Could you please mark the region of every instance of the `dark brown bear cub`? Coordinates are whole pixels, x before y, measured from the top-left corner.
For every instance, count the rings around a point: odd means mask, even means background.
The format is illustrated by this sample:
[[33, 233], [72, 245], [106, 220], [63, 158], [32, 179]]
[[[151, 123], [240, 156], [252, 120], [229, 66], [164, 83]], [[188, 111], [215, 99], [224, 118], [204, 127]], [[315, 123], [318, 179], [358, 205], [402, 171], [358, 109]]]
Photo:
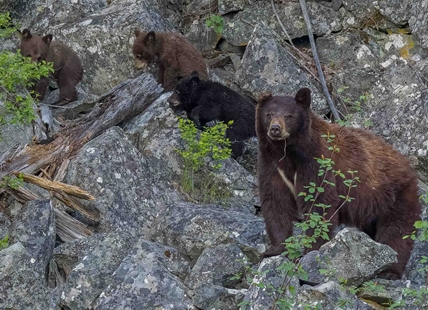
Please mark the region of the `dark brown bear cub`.
[[133, 45], [133, 54], [135, 58], [135, 67], [138, 69], [144, 69], [148, 64], [155, 63], [159, 66], [158, 83], [163, 85], [165, 91], [173, 90], [179, 79], [190, 75], [193, 71], [197, 71], [202, 79], [207, 80], [208, 76], [205, 62], [200, 53], [182, 36], [178, 34], [170, 32], [157, 32], [151, 31], [147, 33], [135, 29], [135, 34], [136, 38]]
[[[304, 88], [299, 90], [294, 98], [290, 96], [274, 96], [267, 94], [261, 96], [256, 109], [256, 131], [259, 142], [258, 164], [257, 162], [259, 192], [266, 229], [272, 245], [270, 249], [265, 253], [265, 257], [277, 255], [284, 251], [283, 242], [292, 235], [293, 222], [302, 220], [304, 214], [309, 212], [312, 202], [305, 202], [304, 197], [297, 194], [307, 191], [303, 188], [311, 183], [323, 184], [324, 175], [319, 176], [319, 165], [314, 158], [328, 157], [333, 159], [335, 163], [333, 169], [343, 171], [349, 180], [348, 170], [356, 171], [360, 181], [351, 191], [349, 196], [355, 199], [340, 207], [343, 202], [339, 195], [347, 196], [348, 189], [340, 176], [335, 177], [331, 172], [326, 174], [326, 180], [337, 186], [324, 186], [325, 192], [319, 195], [316, 202], [331, 205], [325, 218], [331, 219], [330, 238], [334, 229], [341, 224], [355, 227], [371, 236], [375, 241], [388, 245], [398, 253], [398, 262], [379, 275], [384, 278], [398, 279], [402, 276], [413, 246], [411, 238], [403, 239], [403, 236], [411, 234], [414, 229], [413, 223], [420, 218], [421, 206], [418, 198], [417, 177], [408, 160], [380, 138], [364, 130], [340, 126], [323, 121], [310, 110], [311, 97], [309, 89]], [[333, 142], [329, 144], [325, 138], [320, 135], [334, 135]], [[312, 249], [318, 249], [326, 240], [318, 240]], [[327, 148], [334, 145], [341, 150], [333, 153]], [[322, 212], [318, 207], [311, 211]]]
[[[31, 34], [30, 30], [24, 29], [21, 35], [21, 42], [20, 51], [23, 56], [30, 57], [34, 63], [44, 60], [47, 62], [53, 62], [54, 71], [53, 76], [57, 81], [60, 93], [59, 99], [57, 103], [65, 104], [66, 103], [77, 100], [77, 93], [75, 87], [81, 81], [83, 74], [83, 68], [80, 60], [76, 53], [68, 46], [58, 41], [52, 41], [52, 34], [49, 34], [42, 37]], [[49, 82], [48, 78], [42, 77], [35, 87], [35, 90], [38, 95], [39, 100], [43, 101]]]

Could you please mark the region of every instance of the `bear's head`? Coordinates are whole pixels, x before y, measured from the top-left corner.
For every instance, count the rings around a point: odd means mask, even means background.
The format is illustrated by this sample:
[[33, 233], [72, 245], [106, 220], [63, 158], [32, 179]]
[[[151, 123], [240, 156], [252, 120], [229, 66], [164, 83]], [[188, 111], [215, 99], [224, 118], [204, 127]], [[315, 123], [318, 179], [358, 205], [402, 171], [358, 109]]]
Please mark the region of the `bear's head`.
[[259, 139], [266, 139], [272, 143], [279, 141], [286, 141], [288, 145], [294, 143], [299, 134], [306, 132], [310, 125], [310, 109], [311, 97], [309, 88], [303, 88], [299, 90], [294, 98], [290, 96], [273, 96], [269, 93], [262, 94], [258, 100], [256, 111], [256, 131]]
[[32, 35], [29, 29], [24, 29], [20, 34], [21, 40], [20, 51], [23, 56], [30, 57], [33, 62], [39, 62], [46, 59], [49, 50], [49, 46], [52, 40], [52, 34], [44, 35], [46, 36], [41, 37], [37, 35]]
[[134, 32], [136, 37], [134, 42], [132, 51], [135, 58], [135, 69], [143, 69], [156, 60], [156, 36], [154, 30], [147, 33], [139, 30], [136, 28]]
[[199, 76], [197, 71], [193, 71], [189, 77], [181, 79], [176, 86], [172, 95], [167, 100], [171, 108], [176, 111], [180, 110], [184, 110], [189, 113], [195, 108], [197, 99], [200, 96], [198, 88], [203, 81], [200, 80]]

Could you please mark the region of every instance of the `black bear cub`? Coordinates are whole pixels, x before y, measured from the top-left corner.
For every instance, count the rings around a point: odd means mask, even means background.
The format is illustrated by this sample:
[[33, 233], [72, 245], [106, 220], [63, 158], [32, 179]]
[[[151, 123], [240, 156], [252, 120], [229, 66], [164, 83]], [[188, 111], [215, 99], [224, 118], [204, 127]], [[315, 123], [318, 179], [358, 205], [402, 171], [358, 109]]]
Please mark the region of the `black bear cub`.
[[[53, 67], [54, 71], [53, 76], [57, 81], [60, 94], [57, 104], [63, 104], [77, 100], [76, 85], [82, 80], [83, 74], [83, 68], [80, 60], [76, 53], [68, 46], [58, 41], [52, 41], [52, 34], [48, 34], [42, 37], [31, 34], [30, 30], [24, 29], [21, 34], [21, 40], [20, 51], [23, 56], [30, 57], [33, 62], [39, 62], [43, 60], [47, 62], [53, 62]], [[38, 82], [35, 88], [35, 92], [41, 102], [44, 98], [50, 80], [46, 77], [42, 77]]]
[[[301, 88], [295, 96], [273, 96], [267, 93], [259, 99], [256, 114], [256, 128], [259, 148], [257, 167], [259, 194], [267, 232], [272, 245], [264, 256], [280, 255], [284, 250], [284, 241], [293, 233], [293, 222], [302, 220], [308, 211], [322, 213], [322, 208], [312, 207], [312, 202], [306, 200], [298, 193], [305, 192], [311, 181], [325, 190], [318, 195], [316, 202], [331, 206], [325, 211], [331, 224], [329, 232], [330, 239], [335, 228], [341, 224], [355, 227], [371, 236], [375, 241], [388, 245], [398, 253], [398, 263], [392, 265], [379, 276], [390, 279], [398, 279], [402, 276], [413, 246], [412, 238], [402, 239], [406, 235], [410, 235], [414, 229], [413, 224], [420, 219], [421, 207], [418, 195], [418, 178], [408, 159], [395, 150], [386, 142], [368, 131], [349, 127], [343, 127], [325, 122], [310, 110], [311, 97], [309, 88]], [[360, 182], [349, 193], [343, 177], [331, 171], [341, 171], [347, 179], [353, 179], [348, 171], [356, 171]], [[315, 159], [324, 156], [334, 161], [333, 170], [324, 174], [319, 173], [320, 166]], [[326, 241], [319, 238], [313, 248], [317, 249]], [[354, 200], [344, 203], [343, 197], [349, 195]], [[330, 144], [324, 136], [329, 135], [334, 140]], [[330, 149], [334, 144], [339, 152], [334, 152]]]
[[168, 100], [171, 106], [175, 111], [182, 110], [186, 111], [188, 118], [192, 120], [200, 129], [211, 121], [220, 121], [227, 123], [233, 119], [233, 123], [227, 130], [226, 135], [232, 143], [232, 158], [236, 158], [242, 155], [244, 146], [244, 141], [255, 136], [255, 106], [251, 100], [242, 96], [229, 88], [219, 83], [211, 81], [204, 81], [199, 78], [198, 72], [194, 71], [190, 76], [181, 80], [177, 85], [173, 93]]

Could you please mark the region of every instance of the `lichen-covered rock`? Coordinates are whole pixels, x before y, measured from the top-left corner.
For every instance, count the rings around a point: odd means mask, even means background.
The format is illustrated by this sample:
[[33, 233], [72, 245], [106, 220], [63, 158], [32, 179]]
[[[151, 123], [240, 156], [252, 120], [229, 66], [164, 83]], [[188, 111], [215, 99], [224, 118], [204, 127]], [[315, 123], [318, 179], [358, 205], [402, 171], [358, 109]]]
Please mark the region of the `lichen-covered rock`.
[[[289, 278], [277, 268], [282, 264], [291, 262], [288, 259], [281, 256], [277, 256], [275, 257], [267, 258], [262, 261], [256, 272], [251, 285], [245, 296], [243, 302], [246, 306], [246, 310], [256, 310], [271, 309], [274, 304], [276, 298], [285, 299], [289, 301], [289, 304], [293, 304], [294, 294], [298, 292], [300, 288], [298, 277]], [[284, 283], [287, 283], [287, 288], [284, 288]], [[279, 292], [283, 290], [283, 294]]]
[[221, 37], [221, 35], [216, 33], [213, 28], [208, 27], [203, 20], [194, 20], [185, 34], [185, 36], [188, 40], [195, 48], [201, 52], [206, 52], [214, 50], [217, 44]]
[[132, 248], [135, 238], [125, 232], [115, 232], [107, 234], [96, 234], [84, 239], [78, 239], [71, 243], [65, 243], [55, 249], [54, 262], [59, 267], [57, 270], [59, 274], [65, 274], [64, 284], [59, 286], [57, 291], [60, 296], [60, 302], [61, 306], [71, 309], [87, 309], [107, 286], [110, 282], [113, 273]]
[[35, 200], [27, 203], [18, 215], [14, 219], [10, 228], [9, 244], [13, 244], [19, 242], [23, 245], [31, 257], [33, 266], [34, 272], [39, 274], [40, 278], [44, 278], [44, 273], [52, 256], [55, 243], [55, 237], [56, 231], [54, 211], [50, 200]]
[[5, 118], [6, 123], [0, 125], [0, 164], [7, 160], [17, 152], [19, 152], [23, 147], [31, 142], [34, 135], [32, 123], [20, 124], [8, 124], [7, 122], [11, 120], [11, 116], [5, 113], [4, 109], [4, 102], [0, 100], [0, 112]]
[[6, 215], [1, 212], [0, 213], [0, 240], [5, 238], [5, 237], [9, 235], [9, 228], [11, 224], [10, 220], [6, 216]]
[[218, 0], [218, 11], [220, 15], [223, 15], [232, 12], [240, 11], [240, 10], [244, 9], [246, 2], [245, 4], [245, 0]]
[[51, 301], [51, 296], [47, 284], [46, 272], [50, 258], [52, 258], [55, 241], [55, 225], [53, 208], [49, 200], [30, 201], [14, 219], [10, 231], [9, 247], [0, 251], [0, 305], [6, 309], [49, 309]]
[[335, 282], [332, 281], [313, 287], [306, 285], [301, 287], [296, 297], [296, 307], [292, 309], [316, 309], [335, 310], [339, 308], [347, 310], [371, 310], [371, 307], [360, 300], [354, 295]]
[[319, 264], [321, 268], [329, 271], [329, 278], [338, 280], [341, 279], [345, 281], [347, 285], [353, 285], [358, 286], [370, 279], [388, 267], [392, 264], [397, 262], [397, 253], [388, 246], [374, 241], [366, 234], [354, 228], [343, 228], [333, 239], [322, 246], [319, 250]]
[[192, 300], [194, 305], [199, 309], [212, 309], [231, 310], [235, 310], [240, 309], [238, 306], [243, 299], [247, 290], [245, 289], [234, 289], [226, 288], [222, 286], [214, 285], [202, 285], [195, 288], [192, 294]]
[[319, 91], [308, 79], [306, 75], [286, 49], [277, 41], [274, 33], [267, 27], [261, 24], [255, 28], [251, 38], [251, 42], [247, 47], [240, 66], [237, 71], [235, 77], [235, 82], [240, 85], [243, 90], [251, 93], [253, 97], [257, 98], [262, 92], [269, 91], [276, 95], [294, 95], [301, 87], [307, 87], [311, 89], [312, 103], [312, 107], [317, 113], [325, 114], [328, 110], [326, 101], [324, 97]]
[[[231, 44], [237, 46], [246, 46], [250, 40], [254, 27], [258, 26], [260, 22], [264, 22], [283, 38], [288, 39], [280, 26], [272, 8], [271, 4], [263, 1], [258, 1], [253, 4], [248, 6], [231, 18], [225, 17], [225, 21], [223, 37]], [[316, 2], [307, 2], [309, 18], [310, 17], [314, 34], [318, 36], [322, 36], [331, 32], [336, 32], [342, 29], [340, 14], [334, 10]], [[288, 1], [275, 4], [276, 11], [287, 32], [291, 39], [302, 37], [308, 34], [299, 3]]]
[[237, 244], [243, 253], [253, 262], [257, 261], [266, 248], [265, 241], [265, 227], [263, 219], [244, 212], [231, 211], [224, 207], [213, 205], [198, 205], [182, 203], [168, 206], [165, 212], [160, 215], [153, 224], [151, 231], [151, 239], [166, 245], [174, 246], [180, 251], [187, 254], [193, 259], [198, 258], [205, 248], [212, 247], [220, 244], [233, 243]]
[[96, 197], [95, 201], [84, 202], [90, 208], [97, 208], [100, 213], [100, 222], [96, 229], [100, 232], [107, 232], [119, 229], [127, 231], [136, 236], [140, 235], [148, 228], [149, 224], [160, 210], [163, 204], [158, 195], [154, 193], [153, 185], [150, 181], [151, 176], [146, 169], [140, 153], [127, 139], [123, 131], [117, 127], [113, 127], [102, 135], [86, 144], [79, 152], [75, 159], [71, 162], [64, 180], [68, 184], [72, 184], [83, 188]]
[[140, 239], [135, 245], [117, 269], [112, 276], [111, 283], [100, 295], [94, 306], [94, 309], [155, 309], [159, 307], [161, 309], [196, 309], [187, 294], [187, 289], [176, 275], [167, 268], [170, 262], [178, 259], [181, 260], [180, 255], [176, 256], [176, 252], [172, 252], [170, 248], [165, 246]]
[[243, 274], [245, 271], [244, 259], [247, 259], [239, 247], [235, 244], [223, 244], [205, 249], [198, 258], [189, 275], [186, 279], [185, 283], [189, 288], [194, 289], [200, 286], [210, 284], [219, 285], [228, 288], [234, 288], [243, 280], [239, 278], [232, 278], [238, 273]]
[[49, 291], [46, 285], [45, 273], [46, 269], [42, 270], [37, 267], [33, 266], [35, 261], [30, 254], [20, 242], [16, 242], [7, 248], [0, 251], [0, 304], [3, 309], [24, 309], [45, 310], [50, 308], [50, 296]]

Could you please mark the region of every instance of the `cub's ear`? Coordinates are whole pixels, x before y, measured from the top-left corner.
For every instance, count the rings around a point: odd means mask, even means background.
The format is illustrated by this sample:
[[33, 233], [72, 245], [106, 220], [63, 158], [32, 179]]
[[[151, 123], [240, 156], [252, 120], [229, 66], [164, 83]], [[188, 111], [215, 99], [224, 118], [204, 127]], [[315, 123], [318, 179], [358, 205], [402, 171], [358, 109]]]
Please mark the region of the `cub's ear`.
[[45, 43], [49, 45], [51, 43], [53, 36], [52, 34], [50, 34], [43, 36], [42, 39]]
[[301, 88], [297, 93], [295, 97], [295, 101], [300, 105], [305, 108], [309, 108], [311, 103], [311, 92], [309, 88]]
[[134, 29], [134, 33], [137, 38], [142, 32], [138, 29]]
[[263, 105], [264, 104], [272, 98], [272, 96], [271, 92], [263, 92], [259, 97], [257, 101], [258, 106], [259, 105]]
[[29, 29], [24, 29], [22, 32], [22, 34], [19, 30], [17, 31], [21, 34], [19, 35], [22, 40], [28, 40], [32, 38], [32, 35]]
[[197, 86], [199, 84], [200, 80], [199, 76], [197, 71], [193, 71], [189, 78], [189, 80], [192, 84], [192, 86]]
[[148, 32], [144, 39], [144, 43], [147, 44], [154, 45], [155, 41], [155, 33], [154, 31], [150, 31], [149, 34]]

